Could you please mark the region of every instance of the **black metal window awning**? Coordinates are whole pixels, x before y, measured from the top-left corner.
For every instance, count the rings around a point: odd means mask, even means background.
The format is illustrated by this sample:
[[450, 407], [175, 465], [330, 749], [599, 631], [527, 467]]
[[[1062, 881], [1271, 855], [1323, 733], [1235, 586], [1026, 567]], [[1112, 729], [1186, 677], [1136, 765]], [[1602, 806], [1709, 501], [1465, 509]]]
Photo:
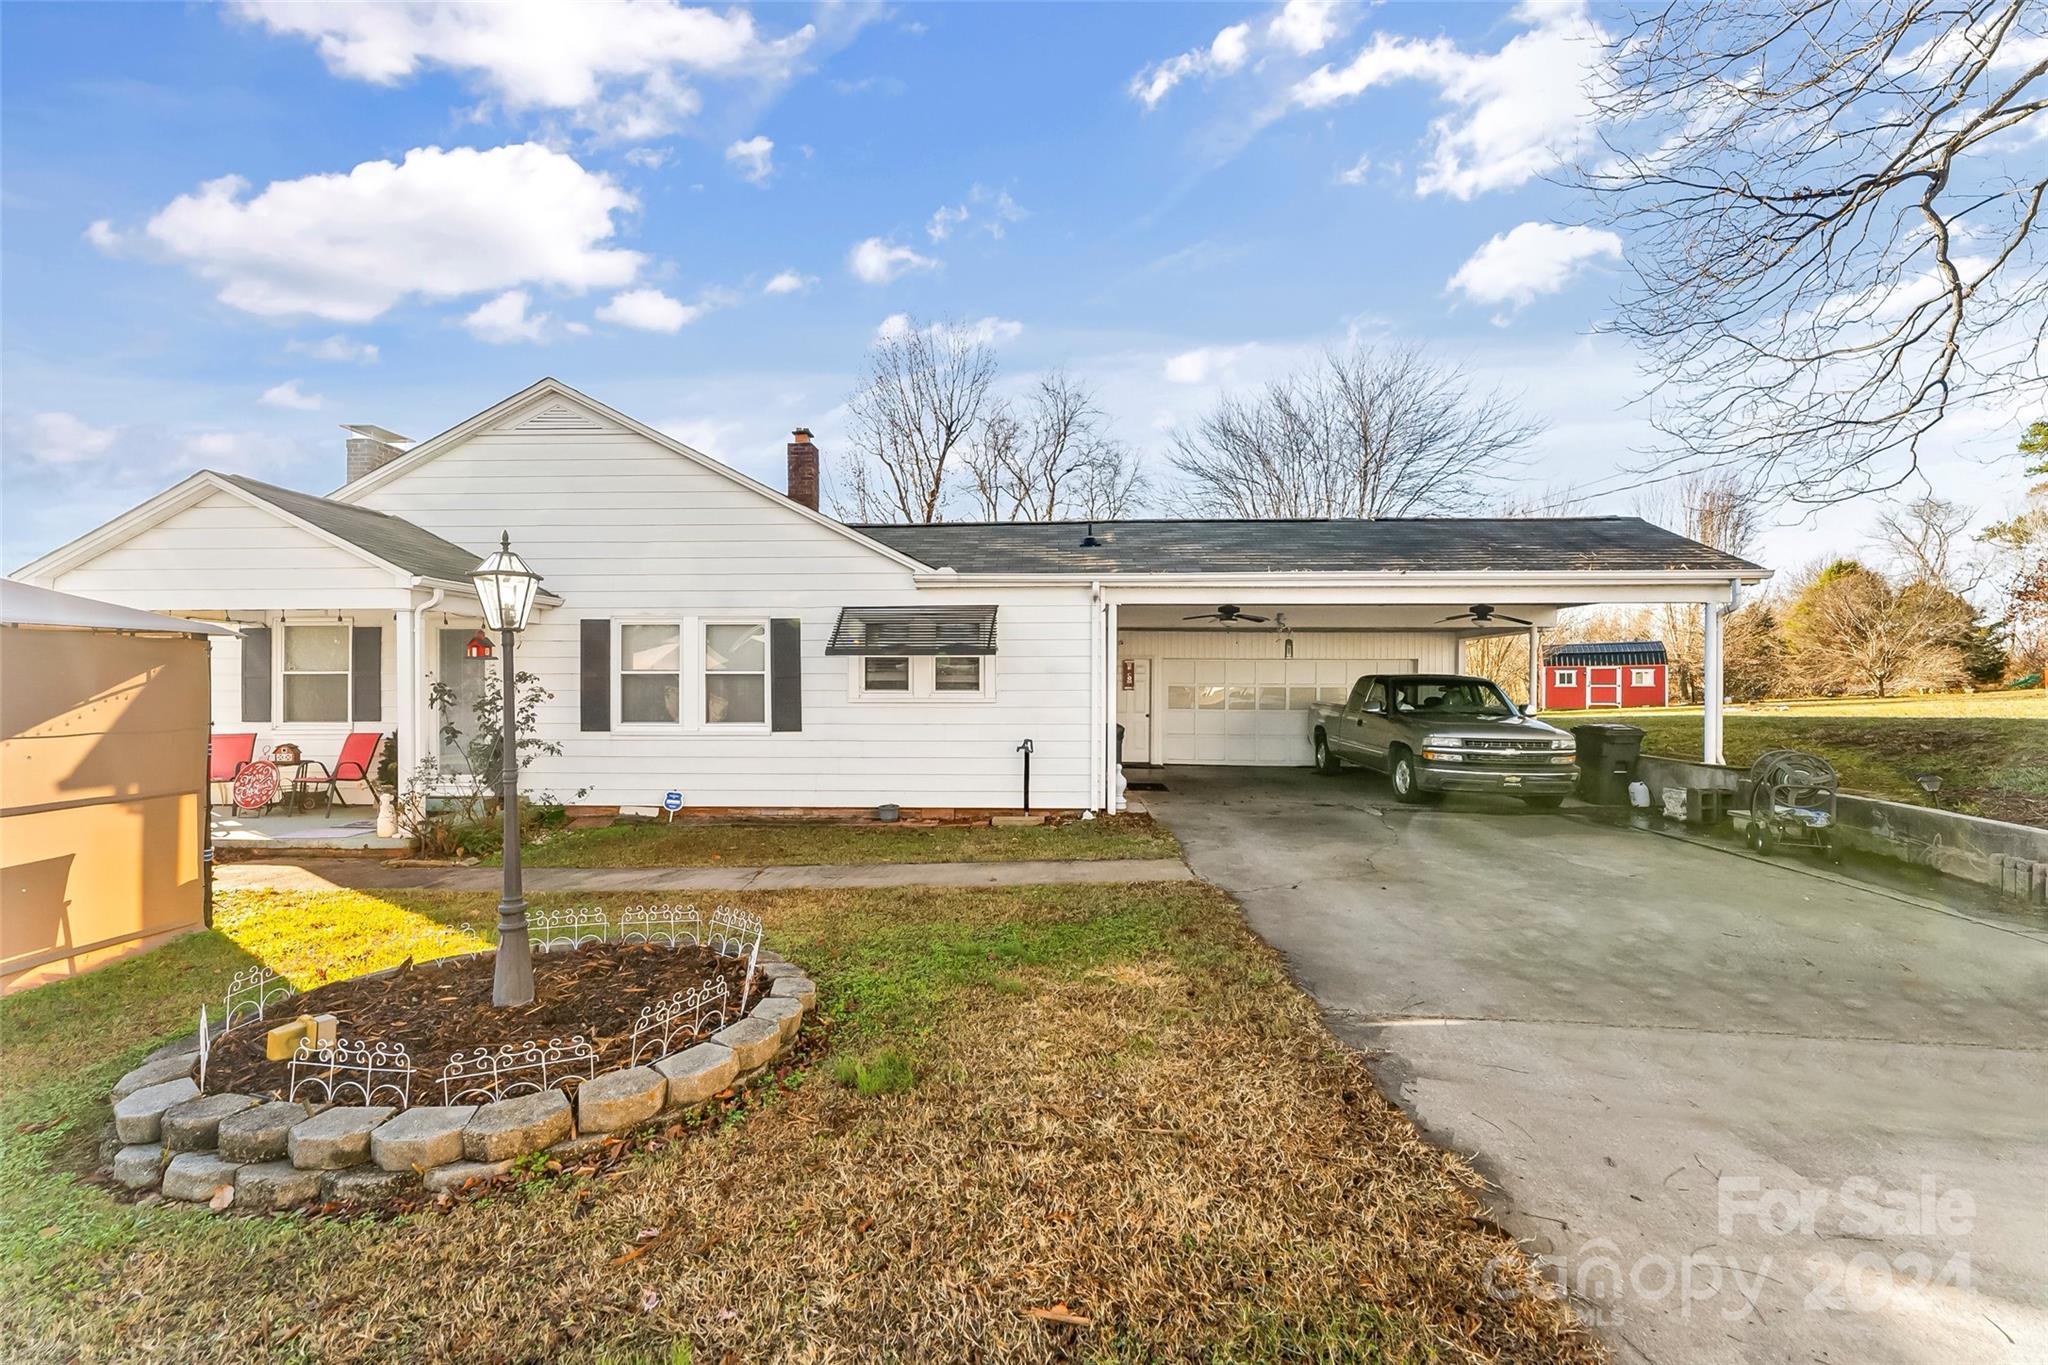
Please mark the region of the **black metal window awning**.
[[996, 606], [975, 606], [842, 608], [826, 653], [845, 655], [993, 655], [996, 651]]

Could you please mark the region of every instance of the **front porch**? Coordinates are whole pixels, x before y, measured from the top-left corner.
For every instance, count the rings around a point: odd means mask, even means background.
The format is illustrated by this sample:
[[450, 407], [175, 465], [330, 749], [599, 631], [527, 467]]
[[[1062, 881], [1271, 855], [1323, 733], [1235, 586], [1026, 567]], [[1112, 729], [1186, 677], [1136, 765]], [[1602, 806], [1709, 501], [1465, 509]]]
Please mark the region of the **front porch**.
[[314, 850], [329, 853], [368, 851], [405, 852], [411, 844], [404, 836], [379, 837], [376, 832], [377, 816], [375, 807], [336, 807], [331, 814], [312, 812], [282, 813], [268, 816], [240, 814], [215, 807], [210, 819], [210, 831], [217, 858], [224, 854], [237, 858], [274, 855], [289, 851]]

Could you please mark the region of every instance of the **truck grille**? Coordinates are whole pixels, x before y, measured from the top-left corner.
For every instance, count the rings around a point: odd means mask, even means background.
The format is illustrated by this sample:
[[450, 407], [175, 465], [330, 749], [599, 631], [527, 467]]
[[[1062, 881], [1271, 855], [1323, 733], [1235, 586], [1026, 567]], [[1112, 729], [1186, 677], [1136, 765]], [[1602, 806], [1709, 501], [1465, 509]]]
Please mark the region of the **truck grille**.
[[1550, 748], [1549, 741], [1506, 740], [1502, 739], [1465, 739], [1461, 747], [1467, 750], [1477, 750], [1519, 752], [1548, 752]]

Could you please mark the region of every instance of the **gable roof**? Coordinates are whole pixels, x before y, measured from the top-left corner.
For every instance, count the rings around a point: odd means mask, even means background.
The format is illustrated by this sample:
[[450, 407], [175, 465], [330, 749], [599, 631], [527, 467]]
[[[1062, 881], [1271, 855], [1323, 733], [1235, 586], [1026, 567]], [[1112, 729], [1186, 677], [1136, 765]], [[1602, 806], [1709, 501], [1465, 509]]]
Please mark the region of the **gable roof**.
[[[660, 446], [687, 461], [756, 494], [904, 568], [917, 572], [930, 567], [895, 547], [805, 505], [695, 449], [551, 377], [546, 377], [467, 419], [412, 447], [406, 453], [334, 491], [330, 500], [351, 504], [474, 435], [488, 430], [519, 409], [550, 397], [578, 406]], [[553, 405], [536, 414], [540, 426], [564, 429], [564, 416]]]
[[[1065, 521], [1042, 523], [937, 523], [925, 525], [865, 525], [854, 528], [929, 564], [966, 573], [1061, 574], [1307, 572], [1723, 572], [1750, 580], [1768, 576], [1765, 569], [1633, 517], [1493, 518]], [[1091, 530], [1097, 545], [1083, 545]]]
[[482, 557], [397, 516], [269, 484], [241, 475], [226, 474], [219, 476], [243, 491], [296, 518], [306, 522], [396, 568], [419, 577], [466, 582]]
[[1667, 663], [1667, 651], [1662, 641], [1623, 641], [1619, 642], [1581, 642], [1552, 645], [1543, 650], [1546, 664], [1567, 666], [1602, 665], [1661, 665]]

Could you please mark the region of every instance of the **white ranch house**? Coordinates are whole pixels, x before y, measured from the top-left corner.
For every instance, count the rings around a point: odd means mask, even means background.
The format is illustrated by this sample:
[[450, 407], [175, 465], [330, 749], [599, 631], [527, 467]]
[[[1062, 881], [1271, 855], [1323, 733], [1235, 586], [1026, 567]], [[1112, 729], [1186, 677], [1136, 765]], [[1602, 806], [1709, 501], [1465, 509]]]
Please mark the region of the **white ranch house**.
[[[412, 775], [440, 727], [427, 699], [432, 679], [472, 689], [481, 664], [465, 652], [482, 621], [467, 573], [504, 533], [546, 581], [517, 659], [554, 693], [540, 724], [563, 753], [538, 760], [523, 786], [586, 807], [650, 808], [677, 787], [691, 809], [988, 810], [1020, 805], [1023, 740], [1032, 740], [1032, 805], [1043, 810], [1116, 808], [1115, 724], [1125, 724], [1125, 764], [1307, 764], [1309, 701], [1340, 698], [1360, 672], [1457, 670], [1464, 641], [1511, 627], [1451, 619], [1482, 603], [1547, 628], [1563, 608], [1603, 601], [1707, 604], [1706, 756], [1719, 759], [1719, 614], [1766, 571], [1633, 518], [1221, 521], [846, 526], [817, 510], [818, 452], [803, 431], [789, 449], [793, 496], [778, 492], [560, 382], [547, 378], [416, 446], [377, 427], [351, 428], [348, 482], [325, 498], [205, 470], [16, 572], [26, 582], [144, 610], [230, 624], [242, 634], [214, 645], [213, 726], [330, 759], [351, 731], [396, 732], [399, 773]], [[1212, 618], [1223, 603], [1267, 621], [1229, 625]]]

